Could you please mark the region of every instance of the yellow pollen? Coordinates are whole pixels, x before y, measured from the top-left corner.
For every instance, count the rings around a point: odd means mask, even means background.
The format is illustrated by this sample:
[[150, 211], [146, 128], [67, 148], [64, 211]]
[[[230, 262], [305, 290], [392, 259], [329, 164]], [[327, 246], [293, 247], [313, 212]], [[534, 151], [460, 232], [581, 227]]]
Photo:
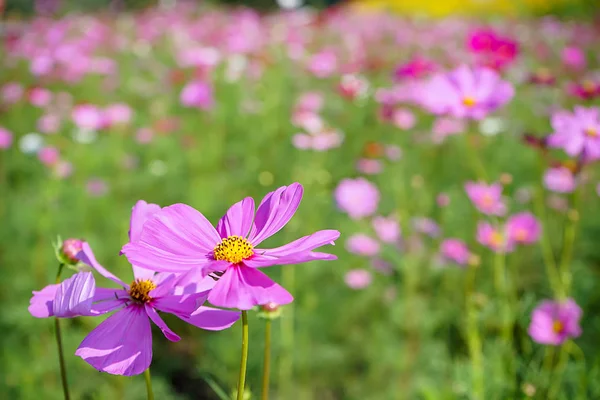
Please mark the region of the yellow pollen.
[[526, 241], [528, 237], [528, 233], [526, 229], [520, 228], [522, 229], [518, 229], [515, 233], [515, 239], [518, 241]]
[[488, 193], [486, 193], [482, 195], [482, 197], [481, 202], [484, 207], [488, 208], [494, 205], [494, 198]]
[[129, 291], [129, 295], [131, 299], [137, 302], [142, 303], [147, 303], [153, 299], [149, 296], [149, 292], [156, 288], [156, 284], [151, 280], [147, 279], [148, 280], [135, 280], [131, 283]]
[[467, 107], [473, 107], [476, 103], [476, 99], [470, 96], [467, 96], [463, 98], [463, 105]]
[[213, 252], [215, 260], [224, 260], [234, 264], [238, 264], [243, 260], [248, 258], [254, 254], [253, 246], [249, 243], [247, 239], [240, 236], [229, 236], [221, 241], [221, 243], [216, 246]]
[[494, 231], [491, 235], [489, 241], [490, 239], [490, 245], [494, 247], [500, 247], [503, 243], [504, 239], [502, 234], [496, 231]]
[[598, 132], [596, 129], [592, 128], [586, 128], [584, 131], [585, 134], [590, 137], [595, 138], [599, 136]]
[[553, 326], [553, 331], [556, 333], [562, 333], [564, 329], [564, 327], [561, 321], [554, 321]]
[[593, 93], [596, 89], [596, 85], [593, 81], [587, 80], [586, 80], [582, 82], [581, 86], [584, 92], [589, 93]]

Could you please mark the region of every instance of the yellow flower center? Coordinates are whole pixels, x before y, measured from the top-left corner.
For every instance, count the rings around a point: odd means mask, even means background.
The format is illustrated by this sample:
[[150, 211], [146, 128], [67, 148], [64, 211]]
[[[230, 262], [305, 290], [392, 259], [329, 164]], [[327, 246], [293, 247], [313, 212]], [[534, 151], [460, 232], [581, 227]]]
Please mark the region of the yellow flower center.
[[224, 260], [234, 264], [238, 264], [243, 260], [251, 257], [254, 253], [253, 247], [246, 238], [239, 236], [229, 236], [221, 241], [221, 243], [216, 246], [213, 252], [215, 260]]
[[464, 106], [469, 107], [473, 107], [476, 103], [476, 99], [470, 96], [465, 96], [462, 101]]
[[553, 326], [553, 331], [556, 333], [562, 333], [564, 329], [564, 326], [562, 322], [560, 321], [554, 321]]
[[495, 247], [499, 247], [502, 245], [504, 240], [503, 236], [500, 232], [494, 231], [493, 233], [492, 231], [490, 238], [490, 242], [491, 246]]
[[591, 128], [586, 128], [584, 131], [584, 133], [588, 136], [592, 138], [595, 138], [599, 136], [598, 131], [594, 128], [589, 127]]
[[520, 228], [515, 233], [515, 239], [518, 241], [526, 241], [528, 237], [528, 232], [526, 229]]
[[129, 291], [129, 295], [131, 298], [133, 300], [140, 303], [146, 303], [152, 300], [148, 293], [157, 287], [153, 281], [147, 279], [145, 280], [135, 280], [131, 283]]
[[493, 206], [494, 204], [494, 198], [488, 193], [486, 193], [482, 195], [481, 202], [484, 207], [488, 208]]
[[591, 93], [595, 92], [596, 88], [596, 84], [593, 81], [589, 80], [584, 80], [581, 85], [582, 88], [585, 93]]

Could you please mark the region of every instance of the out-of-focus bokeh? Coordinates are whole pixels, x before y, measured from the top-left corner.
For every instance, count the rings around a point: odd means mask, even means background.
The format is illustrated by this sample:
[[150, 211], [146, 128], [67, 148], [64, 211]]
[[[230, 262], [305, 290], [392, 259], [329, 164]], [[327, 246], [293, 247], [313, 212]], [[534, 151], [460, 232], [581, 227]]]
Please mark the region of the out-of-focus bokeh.
[[[0, 32], [0, 291], [1, 399], [62, 399], [52, 321], [33, 318], [26, 309], [32, 292], [54, 281], [57, 265], [51, 245], [57, 236], [87, 239], [102, 264], [119, 276], [129, 277], [130, 265], [118, 253], [127, 238], [131, 208], [139, 198], [164, 206], [179, 202], [192, 205], [215, 223], [232, 203], [246, 196], [261, 197], [280, 186], [298, 181], [305, 186], [304, 200], [293, 220], [268, 244], [275, 246], [322, 229], [339, 229], [343, 234], [332, 251], [340, 260], [270, 268], [267, 273], [296, 297], [274, 324], [271, 398], [284, 400], [491, 399], [600, 399], [600, 317], [599, 178], [595, 140], [600, 137], [600, 35], [596, 0], [311, 1], [291, 0], [244, 2], [53, 0], [5, 0]], [[240, 324], [221, 332], [202, 331], [173, 318], [164, 319], [183, 339], [174, 344], [155, 331], [152, 372], [157, 399], [226, 399], [235, 388], [240, 348]], [[62, 321], [69, 381], [74, 399], [146, 399], [143, 379], [100, 374], [73, 353], [83, 338], [102, 318], [81, 317]], [[253, 399], [260, 396], [264, 322], [250, 313], [250, 354], [247, 383]], [[532, 310], [545, 299], [561, 301], [572, 297], [584, 313], [567, 333], [565, 322], [537, 312], [543, 323], [532, 328]], [[456, 93], [448, 85], [470, 92], [452, 102]], [[564, 136], [580, 138], [575, 145]]]

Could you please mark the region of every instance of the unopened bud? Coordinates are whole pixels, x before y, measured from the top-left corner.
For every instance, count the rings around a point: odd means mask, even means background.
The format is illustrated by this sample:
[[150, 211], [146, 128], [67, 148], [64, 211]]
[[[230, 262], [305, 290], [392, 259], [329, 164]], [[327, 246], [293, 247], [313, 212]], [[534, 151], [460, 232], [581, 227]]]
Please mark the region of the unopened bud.
[[502, 173], [500, 177], [500, 182], [504, 185], [508, 185], [512, 183], [513, 179], [512, 175], [508, 173]]
[[71, 238], [63, 241], [59, 251], [57, 253], [60, 262], [69, 265], [75, 265], [80, 261], [77, 259], [77, 255], [82, 249], [83, 240]]
[[260, 309], [258, 315], [260, 318], [273, 320], [279, 318], [281, 314], [281, 309], [280, 305], [274, 302], [269, 302], [259, 307]]

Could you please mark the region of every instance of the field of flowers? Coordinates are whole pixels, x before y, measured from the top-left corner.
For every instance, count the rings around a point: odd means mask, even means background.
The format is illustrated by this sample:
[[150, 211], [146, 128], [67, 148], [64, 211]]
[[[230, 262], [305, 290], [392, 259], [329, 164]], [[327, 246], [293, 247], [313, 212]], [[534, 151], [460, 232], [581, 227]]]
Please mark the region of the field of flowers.
[[[598, 283], [600, 268], [600, 173], [600, 28], [584, 21], [562, 21], [556, 18], [483, 20], [452, 18], [434, 20], [334, 9], [324, 13], [301, 10], [260, 15], [252, 10], [181, 4], [129, 13], [78, 14], [5, 21], [0, 54], [0, 289], [1, 398], [63, 400], [65, 377], [71, 399], [146, 399], [150, 380], [155, 399], [385, 400], [390, 399], [600, 399], [600, 294]], [[59, 363], [55, 333], [59, 332], [64, 364]]]

